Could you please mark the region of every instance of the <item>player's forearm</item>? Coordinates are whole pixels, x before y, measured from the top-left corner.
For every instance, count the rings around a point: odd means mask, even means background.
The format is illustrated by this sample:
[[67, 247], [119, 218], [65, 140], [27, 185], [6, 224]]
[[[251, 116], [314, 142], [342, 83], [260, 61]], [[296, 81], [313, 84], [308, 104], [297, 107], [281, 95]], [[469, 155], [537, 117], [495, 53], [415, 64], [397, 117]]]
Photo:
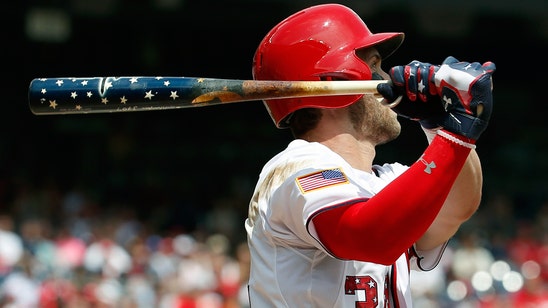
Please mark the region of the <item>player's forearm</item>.
[[416, 244], [417, 249], [422, 250], [429, 250], [435, 248], [449, 239], [456, 233], [462, 223], [468, 220], [477, 210], [480, 204], [482, 193], [483, 178], [480, 160], [475, 150], [472, 150], [448, 195], [448, 196], [436, 219], [426, 232]]

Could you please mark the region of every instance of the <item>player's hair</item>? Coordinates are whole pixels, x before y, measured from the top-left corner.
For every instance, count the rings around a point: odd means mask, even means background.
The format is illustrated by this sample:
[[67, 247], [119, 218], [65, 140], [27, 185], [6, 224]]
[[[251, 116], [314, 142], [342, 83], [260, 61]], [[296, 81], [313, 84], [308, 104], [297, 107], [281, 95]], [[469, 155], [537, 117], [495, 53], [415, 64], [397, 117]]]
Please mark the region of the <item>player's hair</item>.
[[291, 116], [289, 123], [289, 127], [292, 133], [295, 138], [299, 138], [303, 137], [306, 133], [317, 126], [322, 116], [321, 110], [317, 108], [304, 108], [295, 111]]

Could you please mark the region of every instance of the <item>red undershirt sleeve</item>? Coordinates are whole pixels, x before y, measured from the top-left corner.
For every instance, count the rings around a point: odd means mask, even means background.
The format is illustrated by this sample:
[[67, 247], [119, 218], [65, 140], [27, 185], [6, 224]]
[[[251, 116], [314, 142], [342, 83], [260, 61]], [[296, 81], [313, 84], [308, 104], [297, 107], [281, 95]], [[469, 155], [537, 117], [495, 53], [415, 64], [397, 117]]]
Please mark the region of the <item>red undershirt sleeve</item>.
[[441, 208], [455, 180], [474, 145], [471, 140], [441, 130], [418, 160], [377, 194], [368, 200], [359, 201], [351, 205], [331, 208], [317, 214], [313, 219], [314, 226], [323, 245], [335, 256], [342, 259], [351, 259], [390, 265], [420, 238], [434, 220]]

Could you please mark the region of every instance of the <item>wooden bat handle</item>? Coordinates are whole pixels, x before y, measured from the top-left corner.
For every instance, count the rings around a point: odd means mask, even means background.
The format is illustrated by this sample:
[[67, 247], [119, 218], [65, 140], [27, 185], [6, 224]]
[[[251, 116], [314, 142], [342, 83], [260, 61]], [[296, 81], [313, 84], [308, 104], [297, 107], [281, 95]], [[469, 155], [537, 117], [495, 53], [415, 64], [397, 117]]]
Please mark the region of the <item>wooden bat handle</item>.
[[377, 85], [388, 81], [370, 80], [348, 81], [271, 81], [181, 77], [153, 77], [142, 76], [138, 77], [38, 78], [31, 81], [29, 88], [29, 107], [35, 115], [60, 114], [108, 113], [117, 112], [159, 110], [196, 107], [228, 103], [282, 98], [339, 95], [373, 94], [380, 98], [377, 89]]

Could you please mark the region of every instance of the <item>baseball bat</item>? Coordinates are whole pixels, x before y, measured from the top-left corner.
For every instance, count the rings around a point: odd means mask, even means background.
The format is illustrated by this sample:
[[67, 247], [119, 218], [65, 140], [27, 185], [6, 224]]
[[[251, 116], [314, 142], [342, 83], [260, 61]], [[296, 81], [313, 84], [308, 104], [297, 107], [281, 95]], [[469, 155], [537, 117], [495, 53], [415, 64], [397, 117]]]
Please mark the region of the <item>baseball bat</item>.
[[196, 107], [245, 101], [299, 97], [339, 95], [373, 94], [379, 99], [383, 98], [377, 93], [377, 84], [388, 81], [372, 80], [330, 81], [277, 81], [228, 79], [185, 77], [155, 77], [145, 76], [131, 77], [120, 77], [36, 78], [31, 81], [28, 94], [30, 109], [34, 115], [105, 113], [156, 110]]

